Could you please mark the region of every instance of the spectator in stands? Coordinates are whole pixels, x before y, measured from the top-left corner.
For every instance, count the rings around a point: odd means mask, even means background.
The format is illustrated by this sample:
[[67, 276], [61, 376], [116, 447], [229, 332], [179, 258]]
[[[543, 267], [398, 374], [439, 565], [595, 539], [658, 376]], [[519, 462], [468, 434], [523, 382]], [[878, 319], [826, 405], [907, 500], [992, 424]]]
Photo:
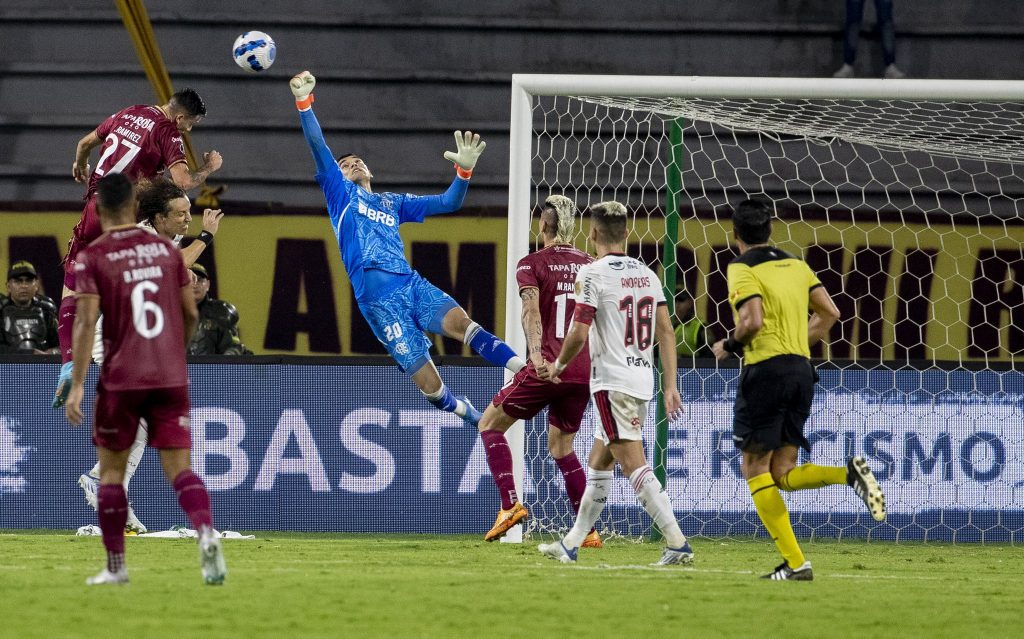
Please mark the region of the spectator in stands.
[[[856, 58], [860, 34], [862, 26], [865, 0], [846, 0], [846, 12], [843, 53], [844, 62], [841, 68], [832, 75], [837, 78], [852, 78], [855, 74], [854, 63]], [[887, 79], [900, 79], [906, 77], [905, 73], [895, 65], [895, 32], [893, 18], [893, 0], [874, 0], [878, 29], [882, 46], [885, 68], [882, 76]]]
[[209, 297], [210, 281], [206, 268], [197, 262], [189, 267], [196, 277], [192, 287], [199, 313], [199, 321], [188, 350], [189, 355], [235, 355], [254, 354], [241, 343], [237, 325], [239, 320], [238, 312], [232, 304]]
[[675, 297], [675, 333], [678, 355], [687, 357], [706, 358], [714, 357], [707, 339], [706, 328], [702, 320], [695, 315], [695, 303], [691, 294], [684, 288], [678, 288]]
[[39, 293], [39, 282], [36, 270], [32, 264], [26, 261], [16, 261], [9, 268], [7, 280], [7, 295], [0, 295], [0, 353], [45, 354], [59, 352], [57, 330], [57, 308], [53, 300]]

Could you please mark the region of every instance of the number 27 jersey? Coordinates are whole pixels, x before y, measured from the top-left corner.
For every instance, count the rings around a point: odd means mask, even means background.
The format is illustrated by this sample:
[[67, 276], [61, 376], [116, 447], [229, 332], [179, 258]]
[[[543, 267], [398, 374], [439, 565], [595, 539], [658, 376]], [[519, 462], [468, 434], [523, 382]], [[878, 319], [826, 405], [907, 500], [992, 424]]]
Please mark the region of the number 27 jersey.
[[593, 324], [588, 340], [591, 359], [591, 393], [606, 390], [622, 392], [642, 400], [651, 400], [654, 390], [654, 369], [653, 354], [656, 307], [666, 303], [661, 284], [655, 273], [641, 261], [621, 254], [610, 254], [581, 268], [576, 279], [576, 296], [575, 321]]

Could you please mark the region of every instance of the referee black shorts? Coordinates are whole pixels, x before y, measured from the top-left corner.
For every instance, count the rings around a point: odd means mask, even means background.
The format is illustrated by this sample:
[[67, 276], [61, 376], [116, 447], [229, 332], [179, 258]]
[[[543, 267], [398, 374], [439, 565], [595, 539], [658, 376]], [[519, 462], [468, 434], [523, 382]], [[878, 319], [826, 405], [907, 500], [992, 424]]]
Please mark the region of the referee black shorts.
[[786, 445], [794, 445], [810, 451], [810, 445], [803, 432], [805, 423], [810, 414], [813, 398], [813, 391], [817, 376], [808, 359], [797, 355], [780, 355], [743, 368], [740, 375], [734, 410], [733, 439], [737, 448], [752, 452], [776, 450]]

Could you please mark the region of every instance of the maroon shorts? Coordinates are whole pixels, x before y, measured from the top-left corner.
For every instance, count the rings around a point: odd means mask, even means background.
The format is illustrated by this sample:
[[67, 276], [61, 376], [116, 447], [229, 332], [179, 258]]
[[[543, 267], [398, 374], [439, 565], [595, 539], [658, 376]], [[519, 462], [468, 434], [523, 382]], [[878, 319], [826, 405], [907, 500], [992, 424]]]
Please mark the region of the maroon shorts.
[[96, 446], [118, 451], [128, 449], [135, 440], [140, 419], [145, 419], [148, 426], [148, 444], [157, 449], [170, 449], [191, 448], [190, 423], [189, 418], [190, 404], [187, 386], [135, 390], [113, 391], [104, 389], [101, 381], [97, 388], [93, 434], [93, 442]]
[[537, 378], [532, 363], [519, 371], [499, 392], [493, 400], [493, 404], [502, 408], [507, 415], [517, 419], [531, 419], [545, 407], [549, 407], [549, 423], [565, 433], [576, 433], [579, 429], [590, 398], [589, 383], [567, 382], [555, 384]]
[[81, 218], [74, 230], [68, 245], [68, 250], [62, 262], [64, 270], [64, 286], [71, 290], [75, 290], [75, 279], [74, 268], [77, 261], [77, 254], [102, 234], [95, 195], [86, 201]]

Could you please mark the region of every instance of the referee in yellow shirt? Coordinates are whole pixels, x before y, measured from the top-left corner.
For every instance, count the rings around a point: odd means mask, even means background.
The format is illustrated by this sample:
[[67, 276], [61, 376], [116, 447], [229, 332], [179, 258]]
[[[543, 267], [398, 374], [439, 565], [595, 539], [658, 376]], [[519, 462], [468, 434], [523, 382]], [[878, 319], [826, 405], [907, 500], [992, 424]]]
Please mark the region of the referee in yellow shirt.
[[803, 430], [811, 409], [816, 375], [810, 361], [810, 346], [824, 338], [841, 314], [818, 278], [805, 262], [770, 245], [772, 206], [764, 198], [741, 201], [732, 215], [735, 239], [740, 254], [727, 268], [729, 298], [736, 320], [736, 329], [729, 338], [713, 344], [714, 355], [719, 361], [735, 355], [744, 358], [734, 408], [733, 440], [742, 453], [742, 467], [758, 514], [785, 561], [764, 578], [775, 580], [813, 580], [812, 564], [806, 560], [794, 535], [786, 506], [779, 491], [811, 490], [842, 483], [849, 484], [868, 507], [874, 519], [881, 522], [885, 517], [884, 493], [863, 457], [852, 457], [845, 466], [824, 466], [808, 463], [797, 466], [799, 447], [811, 451]]

